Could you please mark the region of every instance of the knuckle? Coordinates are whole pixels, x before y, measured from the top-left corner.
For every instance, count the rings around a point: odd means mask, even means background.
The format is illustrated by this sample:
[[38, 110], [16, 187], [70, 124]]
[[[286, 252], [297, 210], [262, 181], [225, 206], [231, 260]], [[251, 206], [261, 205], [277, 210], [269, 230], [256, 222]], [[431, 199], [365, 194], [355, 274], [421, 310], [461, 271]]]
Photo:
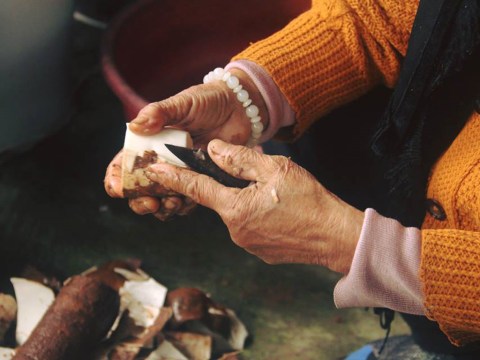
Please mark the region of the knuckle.
[[231, 236], [232, 241], [238, 246], [242, 248], [249, 253], [255, 255], [255, 252], [251, 248], [252, 245], [250, 239], [241, 231], [237, 229], [233, 230], [229, 228]]
[[235, 199], [225, 213], [225, 218], [231, 227], [232, 226], [240, 227], [245, 221], [245, 206], [237, 199]]
[[158, 102], [152, 102], [154, 103], [150, 103], [140, 110], [139, 115], [153, 115], [158, 112], [158, 111], [161, 107], [160, 103]]
[[193, 179], [190, 181], [186, 182], [185, 187], [185, 191], [186, 195], [193, 198], [197, 198], [201, 190], [201, 187], [197, 179]]
[[286, 156], [274, 155], [276, 156], [272, 156], [272, 159], [277, 166], [281, 168], [289, 168], [293, 162], [290, 158], [284, 157]]
[[230, 149], [233, 156], [237, 156], [242, 157], [248, 154], [251, 150], [247, 147], [239, 145], [234, 145], [236, 146], [231, 146], [231, 148]]

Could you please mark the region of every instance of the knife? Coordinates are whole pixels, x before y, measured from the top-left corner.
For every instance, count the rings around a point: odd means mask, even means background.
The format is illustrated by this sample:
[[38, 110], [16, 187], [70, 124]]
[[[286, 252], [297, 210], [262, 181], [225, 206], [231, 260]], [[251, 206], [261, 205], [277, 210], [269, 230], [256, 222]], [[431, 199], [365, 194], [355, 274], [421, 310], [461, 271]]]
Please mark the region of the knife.
[[211, 177], [215, 180], [223, 185], [228, 187], [245, 188], [250, 184], [250, 181], [234, 177], [223, 170], [215, 164], [208, 154], [200, 149], [191, 149], [170, 144], [164, 144], [168, 149], [194, 171]]

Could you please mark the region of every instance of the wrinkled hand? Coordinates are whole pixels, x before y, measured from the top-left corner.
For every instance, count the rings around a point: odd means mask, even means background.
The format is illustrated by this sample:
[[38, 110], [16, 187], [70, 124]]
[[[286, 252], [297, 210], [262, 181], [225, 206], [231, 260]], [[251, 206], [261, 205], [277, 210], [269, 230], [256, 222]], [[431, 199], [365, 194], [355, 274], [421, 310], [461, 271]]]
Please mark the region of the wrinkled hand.
[[[131, 209], [139, 215], [152, 214], [157, 218], [164, 221], [170, 218], [174, 215], [187, 215], [197, 204], [191, 199], [179, 194], [178, 196], [174, 195], [162, 195], [162, 197], [158, 198], [147, 196], [129, 199], [129, 205]], [[108, 166], [104, 182], [105, 190], [111, 197], [118, 198], [122, 198], [124, 197], [121, 179], [122, 152], [119, 152]]]
[[311, 174], [285, 157], [263, 155], [245, 147], [230, 145], [219, 140], [213, 140], [207, 148], [213, 160], [227, 172], [237, 177], [252, 181], [249, 187], [242, 189], [225, 187], [209, 177], [189, 170], [165, 164], [151, 165], [147, 174], [153, 181], [157, 181], [205, 206], [209, 207], [218, 213], [228, 228], [233, 241], [247, 251], [272, 264], [283, 263], [299, 263], [323, 265], [335, 271], [348, 273], [363, 222], [363, 213], [347, 204], [326, 190]]
[[[194, 141], [195, 147], [205, 147], [211, 139], [217, 138], [235, 144], [245, 144], [249, 138], [251, 126], [245, 114], [245, 110], [242, 105], [236, 98], [236, 94], [222, 81], [215, 81], [211, 83], [193, 86], [165, 100], [149, 104], [139, 112], [138, 116], [130, 122], [130, 130], [142, 135], [147, 135], [157, 133], [165, 126], [174, 126], [189, 131]], [[239, 77], [243, 88], [247, 90], [254, 103], [259, 107], [262, 118], [266, 121], [267, 115], [266, 106], [258, 90], [250, 79], [240, 70], [230, 70], [233, 74]]]
[[[160, 132], [164, 126], [174, 126], [189, 131], [193, 139], [195, 148], [205, 148], [209, 141], [215, 138], [221, 139], [233, 144], [245, 144], [250, 136], [251, 126], [245, 114], [245, 110], [240, 102], [236, 98], [234, 92], [227, 87], [223, 81], [218, 81], [207, 84], [203, 84], [191, 87], [165, 100], [149, 104], [140, 111], [138, 115], [129, 125], [132, 131], [142, 135], [148, 135]], [[165, 220], [158, 210], [174, 209], [166, 213], [174, 213], [183, 214], [193, 207], [188, 198], [183, 202], [174, 197], [160, 199], [148, 196], [129, 200], [130, 207], [138, 214], [153, 213], [158, 219]], [[247, 75], [241, 71], [232, 69], [232, 73], [239, 78], [242, 85], [249, 93], [250, 97], [259, 108], [265, 124], [268, 123], [266, 106], [258, 90]], [[119, 182], [111, 177], [112, 172], [107, 171], [106, 184]], [[112, 162], [108, 168], [116, 167]], [[110, 195], [120, 197], [121, 195]]]

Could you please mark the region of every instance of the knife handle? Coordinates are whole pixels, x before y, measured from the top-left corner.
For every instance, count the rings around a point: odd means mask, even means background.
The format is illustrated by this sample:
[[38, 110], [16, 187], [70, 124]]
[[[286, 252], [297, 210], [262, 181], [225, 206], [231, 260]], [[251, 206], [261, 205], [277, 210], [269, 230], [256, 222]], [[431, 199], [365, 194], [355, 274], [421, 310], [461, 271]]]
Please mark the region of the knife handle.
[[203, 152], [205, 159], [202, 166], [197, 168], [191, 168], [195, 171], [207, 175], [211, 177], [218, 182], [225, 186], [229, 187], [244, 188], [250, 185], [250, 181], [242, 179], [237, 178], [229, 174], [222, 169], [217, 165], [213, 161], [210, 157], [207, 152]]

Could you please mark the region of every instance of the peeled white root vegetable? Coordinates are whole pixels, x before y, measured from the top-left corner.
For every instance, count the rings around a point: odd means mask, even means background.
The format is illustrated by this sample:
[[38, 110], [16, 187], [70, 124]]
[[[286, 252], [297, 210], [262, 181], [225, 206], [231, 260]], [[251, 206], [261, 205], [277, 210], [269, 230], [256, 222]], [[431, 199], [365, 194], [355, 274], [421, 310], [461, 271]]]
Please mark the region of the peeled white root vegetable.
[[10, 278], [14, 288], [18, 306], [17, 315], [16, 340], [18, 345], [22, 345], [28, 338], [49, 307], [53, 302], [55, 297], [54, 292], [49, 288], [37, 282], [21, 278]]
[[157, 194], [162, 193], [162, 189], [167, 194], [167, 190], [163, 188], [159, 188], [157, 184], [152, 182], [146, 177], [144, 172], [146, 167], [159, 161], [167, 162], [180, 167], [186, 167], [186, 165], [166, 148], [165, 144], [170, 144], [188, 148], [192, 148], [193, 144], [192, 140], [188, 132], [181, 130], [169, 128], [165, 129], [157, 134], [146, 136], [138, 135], [130, 131], [128, 125], [127, 126], [123, 151], [122, 168], [122, 184], [125, 196], [129, 197], [133, 197], [141, 195]]

